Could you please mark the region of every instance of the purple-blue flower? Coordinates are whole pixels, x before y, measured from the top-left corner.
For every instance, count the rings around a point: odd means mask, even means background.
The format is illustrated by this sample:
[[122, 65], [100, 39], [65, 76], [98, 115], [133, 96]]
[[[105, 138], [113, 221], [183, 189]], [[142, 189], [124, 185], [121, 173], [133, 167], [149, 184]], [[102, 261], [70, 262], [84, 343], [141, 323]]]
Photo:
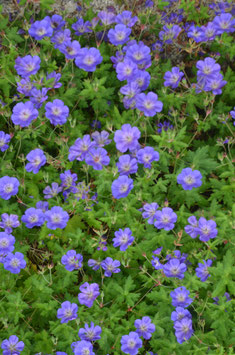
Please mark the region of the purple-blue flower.
[[16, 274], [20, 273], [20, 270], [25, 268], [26, 266], [26, 261], [24, 260], [24, 256], [22, 253], [18, 252], [14, 253], [16, 254], [10, 253], [9, 252], [4, 260], [4, 268], [12, 273]]
[[84, 34], [85, 33], [92, 33], [91, 26], [91, 25], [90, 21], [84, 21], [83, 18], [79, 18], [72, 26], [73, 30], [75, 31], [75, 35], [79, 36]]
[[78, 253], [74, 250], [69, 250], [66, 254], [62, 256], [61, 261], [61, 262], [65, 267], [66, 270], [71, 271], [79, 269], [82, 267], [83, 256], [80, 254], [76, 254]]
[[26, 159], [30, 162], [26, 164], [25, 168], [27, 172], [32, 172], [35, 174], [37, 174], [42, 166], [46, 164], [46, 157], [44, 153], [41, 149], [35, 149], [33, 150], [27, 154]]
[[134, 325], [136, 329], [136, 333], [141, 337], [141, 336], [145, 339], [149, 340], [152, 336], [152, 334], [155, 330], [155, 326], [151, 321], [150, 317], [146, 316], [145, 316], [141, 319], [139, 319], [135, 320]]
[[18, 193], [18, 190], [20, 183], [17, 178], [13, 177], [5, 176], [1, 178], [0, 179], [0, 197], [5, 200], [9, 200], [10, 198]]
[[69, 115], [69, 109], [68, 107], [64, 105], [63, 101], [58, 99], [56, 99], [52, 102], [48, 102], [45, 106], [45, 111], [46, 109], [45, 115], [50, 121], [52, 125], [61, 125], [65, 123], [66, 123], [68, 115]]
[[113, 237], [113, 246], [116, 247], [120, 247], [120, 251], [126, 251], [127, 247], [132, 244], [134, 240], [134, 236], [132, 235], [132, 231], [128, 228], [123, 229], [125, 230], [120, 229], [114, 233], [115, 237], [114, 239]]
[[65, 29], [57, 32], [51, 38], [51, 42], [56, 44], [54, 46], [54, 47], [59, 49], [63, 48], [63, 44], [68, 41], [71, 41], [71, 33], [69, 29]]
[[49, 205], [47, 201], [38, 201], [36, 204], [36, 208], [39, 209], [40, 209], [44, 212], [45, 212], [49, 209]]
[[181, 31], [182, 29], [181, 27], [177, 25], [168, 24], [163, 26], [163, 30], [159, 32], [159, 37], [164, 43], [168, 44], [172, 44], [174, 39], [176, 39]]
[[203, 283], [204, 282], [205, 282], [210, 275], [208, 269], [212, 264], [212, 260], [210, 259], [206, 260], [208, 261], [204, 260], [202, 261], [205, 263], [198, 263], [198, 267], [195, 269], [197, 277], [199, 277]]
[[136, 63], [135, 63], [131, 60], [127, 58], [125, 58], [122, 62], [118, 62], [116, 66], [116, 71], [118, 80], [120, 81], [129, 80], [133, 78], [138, 72], [138, 67]]
[[49, 199], [54, 197], [58, 195], [58, 193], [59, 193], [64, 189], [57, 184], [59, 183], [54, 182], [51, 184], [51, 188], [50, 186], [45, 186], [47, 187], [43, 190], [44, 196], [45, 199]]
[[106, 166], [109, 164], [110, 160], [110, 159], [107, 152], [104, 148], [91, 148], [88, 152], [85, 157], [85, 161], [88, 165], [92, 166], [94, 170], [101, 170], [103, 169], [103, 165]]
[[213, 58], [207, 57], [203, 60], [199, 60], [196, 64], [196, 68], [198, 69], [197, 75], [199, 76], [197, 77], [202, 77], [207, 78], [208, 76], [217, 75], [219, 74], [221, 67]]
[[15, 238], [10, 234], [8, 234], [4, 232], [0, 232], [0, 254], [6, 254], [13, 251], [14, 250]]
[[23, 341], [19, 341], [19, 338], [15, 335], [11, 335], [8, 340], [6, 339], [2, 341], [1, 346], [1, 347], [3, 351], [3, 355], [19, 355], [21, 351], [22, 352], [24, 348], [24, 344]]
[[180, 320], [175, 322], [174, 324], [175, 334], [178, 343], [181, 344], [185, 341], [190, 339], [193, 333], [192, 325], [192, 321], [191, 318], [185, 317]]
[[49, 18], [50, 20], [51, 28], [52, 26], [53, 30], [56, 30], [57, 31], [61, 29], [66, 23], [63, 19], [62, 16], [55, 14], [50, 18], [47, 15], [46, 19]]
[[100, 267], [100, 262], [93, 259], [89, 259], [88, 262], [88, 266], [90, 267], [95, 271], [97, 271]]
[[176, 288], [174, 291], [170, 292], [170, 295], [172, 299], [172, 305], [175, 307], [181, 307], [185, 308], [189, 306], [193, 301], [190, 297], [188, 297], [190, 293], [184, 286], [183, 286]]
[[96, 142], [91, 142], [91, 140], [90, 135], [84, 135], [83, 138], [78, 138], [75, 142], [69, 149], [69, 154], [68, 159], [71, 161], [75, 160], [75, 159], [80, 161], [84, 160], [86, 155], [91, 148], [94, 147], [95, 143]]
[[162, 129], [164, 131], [169, 131], [167, 130], [172, 129], [174, 128], [170, 121], [166, 121], [166, 120], [162, 123], [158, 123], [157, 125], [159, 128], [157, 130], [158, 133], [162, 133]]
[[191, 313], [186, 309], [185, 309], [182, 307], [176, 307], [176, 310], [172, 312], [171, 316], [171, 320], [175, 322], [178, 321], [179, 321], [185, 317], [187, 317], [191, 319], [192, 317]]
[[72, 40], [66, 40], [59, 46], [58, 47], [58, 48], [65, 56], [68, 60], [76, 58], [79, 54], [81, 50], [81, 47], [79, 42], [75, 40], [71, 41]]
[[54, 230], [58, 228], [63, 229], [65, 228], [69, 219], [69, 217], [68, 213], [58, 206], [55, 206], [51, 208], [51, 210], [45, 212], [45, 218], [47, 222], [47, 228]]
[[198, 222], [198, 226], [195, 231], [199, 234], [199, 239], [204, 242], [206, 242], [216, 237], [218, 233], [218, 231], [216, 228], [216, 222], [212, 220], [207, 220], [203, 217], [201, 217]]
[[121, 271], [119, 267], [120, 266], [120, 262], [117, 260], [113, 260], [112, 258], [108, 257], [102, 261], [100, 265], [102, 265], [101, 266], [105, 272], [104, 271], [104, 276], [109, 277], [113, 276], [112, 275], [112, 273], [119, 273]]
[[142, 42], [138, 44], [134, 44], [130, 46], [128, 46], [126, 53], [126, 58], [130, 59], [132, 61], [137, 64], [139, 69], [146, 69], [151, 66], [151, 56], [150, 51], [151, 51], [149, 47], [143, 44], [143, 42]]
[[137, 160], [135, 158], [131, 158], [131, 156], [127, 154], [120, 156], [119, 159], [118, 163], [116, 163], [117, 168], [118, 166], [118, 171], [120, 175], [126, 175], [133, 174], [137, 172], [138, 168]]
[[174, 259], [170, 259], [163, 267], [164, 274], [168, 277], [175, 277], [181, 279], [183, 279], [184, 278], [184, 274], [187, 269], [187, 268], [186, 264], [180, 262], [180, 260], [176, 258], [172, 258]]
[[102, 147], [111, 143], [113, 141], [110, 139], [108, 139], [109, 135], [110, 134], [106, 131], [104, 130], [100, 132], [96, 131], [91, 134], [91, 136], [95, 142], [97, 147]]
[[151, 260], [151, 263], [153, 267], [157, 270], [159, 270], [163, 269], [163, 265], [160, 263], [159, 258], [153, 255], [152, 258], [154, 260]]
[[225, 86], [227, 83], [228, 82], [222, 79], [224, 79], [222, 74], [218, 73], [220, 74], [215, 75], [215, 74], [207, 79], [205, 84], [204, 89], [206, 91], [213, 91], [211, 92], [215, 95], [219, 95], [223, 93], [222, 92], [221, 88]]
[[30, 92], [30, 100], [34, 105], [36, 109], [39, 109], [42, 105], [47, 99], [48, 98], [47, 94], [48, 90], [47, 88], [43, 88], [40, 90], [39, 90], [34, 87]]
[[121, 350], [126, 354], [134, 355], [138, 354], [139, 349], [142, 347], [142, 341], [139, 336], [137, 332], [130, 332], [129, 335], [126, 335], [122, 336], [121, 341]]
[[115, 18], [115, 22], [118, 24], [122, 24], [128, 27], [133, 27], [138, 20], [138, 17], [136, 16], [132, 17], [132, 12], [130, 11], [123, 11], [122, 13], [117, 15]]
[[24, 78], [26, 79], [22, 79], [18, 82], [17, 83], [17, 91], [22, 94], [26, 96], [30, 96], [31, 95], [31, 91], [34, 86], [33, 87], [33, 82], [31, 82], [29, 78]]
[[143, 149], [139, 149], [137, 153], [137, 157], [138, 163], [143, 164], [145, 168], [151, 169], [151, 163], [154, 161], [158, 161], [159, 159], [159, 154], [158, 152], [153, 149], [155, 148], [149, 147], [144, 147]]
[[101, 327], [97, 325], [95, 326], [93, 322], [91, 322], [89, 328], [89, 326], [86, 322], [84, 328], [80, 328], [78, 334], [79, 337], [83, 340], [91, 341], [95, 341], [101, 339], [100, 335], [102, 331]]
[[127, 197], [130, 192], [133, 188], [133, 180], [125, 175], [118, 177], [117, 179], [113, 181], [111, 188], [112, 190], [112, 194], [114, 198], [118, 199]]
[[37, 73], [40, 68], [40, 66], [41, 60], [39, 56], [34, 56], [28, 55], [24, 57], [17, 57], [15, 61], [15, 65], [14, 67], [18, 75], [19, 75], [24, 78], [26, 78]]
[[102, 62], [103, 58], [100, 53], [100, 51], [96, 48], [92, 48], [81, 48], [75, 60], [75, 63], [79, 68], [84, 70], [88, 72], [92, 72], [96, 70], [96, 66]]
[[131, 29], [122, 24], [117, 24], [114, 29], [110, 29], [108, 33], [108, 37], [110, 42], [114, 45], [116, 46], [118, 45], [122, 45], [128, 41], [131, 33]]
[[86, 282], [82, 285], [81, 285], [79, 289], [80, 289], [81, 293], [78, 294], [78, 299], [80, 303], [80, 304], [85, 305], [89, 308], [91, 308], [95, 299], [99, 296], [100, 292], [99, 291], [99, 286], [97, 283], [93, 283], [89, 284], [90, 283]]
[[32, 102], [28, 101], [24, 103], [22, 102], [18, 103], [14, 106], [13, 111], [11, 118], [12, 122], [16, 125], [20, 125], [22, 127], [28, 127], [31, 123], [32, 121], [38, 117], [38, 110], [34, 108], [34, 106]]
[[153, 202], [154, 203], [147, 203], [144, 205], [142, 210], [145, 211], [142, 213], [142, 217], [148, 219], [148, 223], [150, 224], [154, 224], [155, 216], [155, 214], [159, 206], [157, 203]]
[[174, 224], [177, 220], [177, 216], [171, 208], [167, 207], [166, 207], [161, 210], [163, 211], [156, 211], [155, 216], [156, 221], [154, 222], [154, 226], [158, 229], [163, 229], [167, 231], [171, 230], [174, 228]]
[[198, 222], [195, 216], [190, 216], [188, 219], [189, 225], [186, 225], [184, 228], [185, 232], [189, 235], [190, 235], [190, 237], [194, 239], [195, 238], [198, 236], [198, 230], [197, 232]]
[[199, 170], [193, 170], [190, 168], [186, 168], [181, 171], [181, 172], [177, 177], [177, 183], [182, 185], [183, 189], [186, 190], [191, 190], [194, 188], [200, 187], [202, 184], [202, 180], [201, 182], [202, 176]]
[[167, 71], [164, 76], [165, 82], [164, 81], [164, 86], [167, 87], [169, 86], [173, 88], [174, 89], [178, 87], [179, 83], [184, 75], [184, 73], [180, 71], [181, 70], [177, 67], [172, 67], [171, 71]]
[[199, 27], [194, 25], [191, 25], [187, 31], [187, 35], [188, 37], [193, 39], [196, 43], [198, 43], [204, 40], [204, 34], [203, 30]]
[[61, 304], [61, 309], [60, 307], [57, 311], [57, 318], [60, 319], [61, 319], [61, 323], [69, 323], [67, 322], [77, 318], [77, 314], [78, 308], [77, 304], [73, 303], [68, 302], [70, 301], [66, 301]]
[[136, 74], [135, 74], [134, 78], [130, 78], [128, 82], [136, 83], [138, 87], [141, 91], [143, 91], [147, 89], [149, 85], [151, 77], [149, 73], [146, 71], [141, 70], [137, 70]]
[[230, 13], [222, 13], [221, 15], [217, 16], [213, 19], [213, 23], [216, 29], [218, 35], [224, 33], [224, 32], [229, 33], [233, 33], [235, 30], [235, 20]]
[[143, 112], [145, 116], [149, 117], [153, 117], [157, 112], [161, 112], [163, 107], [163, 103], [160, 101], [158, 101], [158, 95], [152, 92], [150, 92], [147, 94], [141, 93], [136, 96], [136, 108]]
[[26, 227], [30, 229], [36, 226], [42, 226], [45, 220], [44, 212], [40, 209], [32, 208], [28, 208], [25, 212], [21, 219], [22, 222], [25, 223]]
[[71, 344], [72, 350], [73, 348], [74, 355], [95, 355], [95, 353], [93, 351], [93, 346], [91, 342], [84, 340], [80, 341], [78, 341]]
[[9, 147], [8, 143], [10, 142], [11, 138], [11, 136], [2, 131], [0, 131], [0, 149], [2, 152], [6, 151]]
[[18, 219], [18, 215], [3, 213], [1, 216], [2, 221], [0, 223], [0, 228], [3, 228], [4, 230], [7, 234], [11, 234], [13, 230], [13, 228], [17, 228], [20, 224], [20, 223]]
[[99, 12], [97, 16], [101, 20], [102, 24], [106, 26], [111, 24], [115, 22], [115, 18], [116, 18], [115, 14], [111, 12], [110, 12], [103, 11]]
[[31, 26], [28, 31], [29, 35], [37, 40], [41, 40], [45, 37], [51, 37], [53, 33], [53, 29], [51, 26], [50, 19], [44, 19], [40, 21], [35, 21]]
[[52, 72], [48, 74], [47, 72], [46, 81], [52, 80], [50, 79], [54, 79], [53, 83], [50, 84], [50, 89], [55, 88], [53, 89], [57, 88], [60, 88], [62, 85], [63, 84], [59, 82], [60, 78], [61, 78], [61, 74], [60, 73], [56, 73], [55, 71]]
[[114, 135], [114, 140], [116, 144], [116, 147], [120, 152], [125, 153], [128, 149], [132, 151], [138, 148], [139, 144], [138, 139], [139, 139], [141, 134], [138, 128], [137, 127], [133, 127], [129, 124], [126, 124], [122, 125], [121, 130], [117, 130]]

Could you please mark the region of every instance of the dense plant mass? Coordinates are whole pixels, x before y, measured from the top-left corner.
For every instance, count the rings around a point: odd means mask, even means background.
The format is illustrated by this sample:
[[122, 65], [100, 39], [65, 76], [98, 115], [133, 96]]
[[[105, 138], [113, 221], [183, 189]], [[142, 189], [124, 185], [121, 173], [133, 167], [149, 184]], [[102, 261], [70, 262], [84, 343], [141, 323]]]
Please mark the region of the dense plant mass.
[[114, 6], [95, 13], [87, 1], [77, 8], [77, 17], [50, 12], [51, 0], [41, 0], [39, 13], [35, 14], [33, 1], [15, 1], [23, 16], [0, 16], [1, 43], [0, 107], [1, 119], [0, 146], [1, 154], [0, 201], [1, 208], [0, 231], [0, 273], [1, 277], [0, 314], [1, 348], [4, 355], [19, 354], [96, 355], [143, 354], [147, 355], [192, 354], [234, 354], [234, 313], [232, 296], [235, 292], [234, 281], [234, 180], [233, 153], [235, 113], [235, 8], [233, 2], [185, 0], [153, 1], [127, 3], [118, 12]]

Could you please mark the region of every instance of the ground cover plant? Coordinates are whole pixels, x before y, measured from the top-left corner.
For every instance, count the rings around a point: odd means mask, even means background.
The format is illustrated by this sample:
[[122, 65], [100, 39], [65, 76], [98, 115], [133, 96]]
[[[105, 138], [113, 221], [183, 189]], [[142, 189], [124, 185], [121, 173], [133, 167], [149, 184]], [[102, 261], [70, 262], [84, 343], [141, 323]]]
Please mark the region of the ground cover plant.
[[77, 5], [77, 17], [68, 16], [67, 12], [51, 13], [52, 0], [42, 0], [36, 12], [34, 1], [15, 1], [22, 16], [0, 15], [1, 42], [0, 105], [0, 148], [1, 152], [0, 199], [1, 212], [0, 227], [0, 342], [3, 355], [18, 354], [96, 355], [141, 354], [234, 354], [234, 251], [234, 232], [235, 224], [233, 147], [235, 110], [235, 8], [232, 2], [185, 0], [133, 2], [119, 3], [96, 13], [88, 1]]

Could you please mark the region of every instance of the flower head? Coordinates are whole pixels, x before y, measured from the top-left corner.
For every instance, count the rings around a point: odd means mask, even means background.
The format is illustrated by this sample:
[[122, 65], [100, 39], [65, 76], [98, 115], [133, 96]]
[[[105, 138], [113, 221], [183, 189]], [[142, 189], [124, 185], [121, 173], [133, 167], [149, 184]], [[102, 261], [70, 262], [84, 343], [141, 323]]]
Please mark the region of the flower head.
[[54, 230], [58, 228], [63, 229], [65, 228], [69, 219], [69, 217], [68, 213], [58, 206], [55, 206], [51, 208], [51, 210], [45, 212], [45, 218], [47, 222], [47, 227], [50, 229]]
[[181, 173], [177, 176], [177, 180], [178, 184], [181, 184], [184, 190], [192, 190], [192, 188], [196, 188], [201, 186], [202, 184], [202, 180], [201, 182], [202, 176], [199, 170], [193, 170], [190, 168], [184, 168]]
[[34, 106], [32, 102], [30, 101], [28, 101], [24, 103], [22, 102], [16, 104], [13, 109], [13, 113], [11, 117], [12, 122], [16, 125], [18, 125], [22, 127], [28, 127], [31, 123], [32, 121], [38, 117], [38, 110], [34, 108]]
[[41, 60], [39, 56], [34, 56], [28, 55], [24, 57], [17, 57], [15, 61], [15, 67], [17, 74], [24, 78], [28, 78], [31, 75], [33, 75], [37, 73], [40, 68], [40, 66]]
[[3, 351], [3, 355], [19, 355], [21, 351], [22, 352], [24, 348], [24, 344], [23, 341], [19, 341], [18, 337], [15, 335], [11, 335], [8, 340], [6, 339], [2, 341], [1, 346], [1, 347]]
[[104, 271], [105, 271], [104, 274], [106, 277], [111, 277], [112, 273], [118, 273], [122, 270], [119, 269], [120, 263], [118, 260], [113, 260], [112, 258], [108, 257], [106, 259], [101, 262], [101, 264], [100, 264]]
[[95, 299], [99, 296], [100, 292], [99, 291], [99, 285], [96, 283], [88, 284], [90, 283], [86, 282], [82, 285], [81, 285], [79, 289], [80, 289], [81, 293], [78, 294], [78, 299], [80, 303], [80, 304], [85, 305], [89, 308], [91, 308]]
[[175, 322], [175, 321], [179, 321], [185, 317], [187, 317], [191, 319], [192, 317], [191, 313], [186, 309], [185, 309], [182, 307], [176, 307], [176, 310], [172, 312], [171, 316], [171, 320]]
[[137, 332], [130, 332], [129, 335], [126, 335], [122, 336], [121, 341], [121, 350], [126, 354], [134, 355], [138, 354], [138, 350], [142, 347], [142, 341], [139, 336]]
[[122, 24], [117, 24], [114, 29], [110, 29], [108, 33], [108, 37], [110, 42], [114, 45], [122, 45], [128, 41], [129, 40], [129, 36], [131, 33], [131, 29]]
[[24, 260], [24, 256], [22, 253], [18, 252], [14, 253], [16, 254], [10, 253], [9, 252], [4, 260], [4, 268], [12, 273], [16, 274], [20, 273], [20, 270], [25, 268], [26, 266], [26, 261]]
[[136, 96], [136, 108], [144, 112], [144, 115], [148, 117], [153, 117], [157, 112], [161, 112], [163, 107], [163, 103], [160, 101], [158, 101], [158, 95], [152, 92], [150, 92], [147, 94], [141, 93]]
[[138, 163], [143, 164], [145, 168], [151, 169], [151, 163], [154, 161], [158, 161], [159, 159], [159, 154], [158, 152], [153, 149], [155, 148], [149, 147], [144, 147], [143, 149], [139, 149], [137, 153], [137, 155]]
[[198, 222], [195, 216], [190, 216], [188, 219], [189, 225], [185, 226], [185, 228], [184, 229], [187, 234], [191, 236], [190, 237], [194, 239], [195, 238], [198, 236], [198, 230], [197, 232]]
[[185, 341], [191, 338], [191, 337], [193, 333], [192, 325], [192, 321], [191, 318], [185, 317], [178, 321], [177, 321], [174, 323], [175, 335], [177, 339], [178, 343], [182, 344]]
[[69, 109], [68, 107], [64, 105], [63, 101], [58, 99], [56, 99], [52, 102], [48, 102], [45, 106], [45, 111], [46, 109], [45, 115], [50, 121], [54, 126], [59, 125], [66, 123], [68, 115], [69, 115]]
[[1, 216], [2, 221], [0, 223], [0, 228], [3, 228], [6, 234], [11, 234], [13, 230], [13, 228], [17, 228], [20, 224], [19, 220], [18, 219], [18, 215], [10, 214], [9, 216], [7, 213], [3, 213]]
[[10, 142], [11, 138], [11, 136], [2, 131], [0, 131], [0, 149], [2, 152], [6, 151], [9, 147], [8, 143]]
[[173, 88], [174, 89], [178, 87], [179, 83], [184, 75], [184, 73], [179, 71], [181, 70], [177, 67], [173, 67], [171, 71], [167, 71], [164, 76], [165, 82], [164, 81], [164, 86], [167, 87], [169, 86]]
[[163, 267], [163, 270], [166, 276], [169, 277], [178, 277], [176, 278], [183, 279], [184, 277], [184, 273], [187, 269], [187, 268], [186, 264], [180, 262], [180, 260], [176, 258], [172, 258], [174, 259], [170, 259]]
[[103, 58], [100, 53], [98, 49], [93, 47], [91, 48], [82, 48], [79, 52], [75, 60], [75, 63], [79, 68], [84, 70], [88, 72], [92, 72], [96, 70], [96, 66], [102, 62]]
[[185, 308], [189, 306], [193, 301], [190, 297], [188, 297], [190, 293], [184, 286], [182, 286], [175, 289], [175, 290], [170, 293], [170, 295], [172, 299], [172, 304], [174, 307], [178, 307], [179, 306]]
[[153, 202], [154, 203], [147, 203], [144, 205], [142, 210], [145, 211], [142, 213], [142, 217], [148, 219], [148, 223], [150, 224], [154, 224], [155, 214], [159, 206], [157, 203]]
[[89, 325], [86, 323], [84, 327], [85, 328], [80, 328], [78, 334], [78, 335], [82, 340], [93, 341], [99, 340], [101, 338], [100, 335], [102, 331], [101, 327], [99, 326], [95, 326], [93, 322], [91, 322], [90, 328]]
[[8, 254], [8, 253], [13, 251], [14, 250], [15, 238], [10, 234], [8, 234], [4, 232], [0, 232], [0, 254]]
[[1, 178], [0, 179], [0, 197], [5, 200], [9, 200], [10, 198], [18, 193], [18, 189], [20, 184], [17, 178], [13, 177], [5, 176]]
[[102, 170], [103, 168], [103, 166], [107, 166], [109, 164], [110, 160], [109, 156], [107, 155], [107, 151], [103, 148], [91, 148], [87, 154], [86, 153], [85, 160], [86, 164], [87, 164], [93, 167], [94, 170]]
[[91, 342], [84, 340], [76, 342], [75, 342], [71, 344], [72, 350], [73, 348], [74, 355], [95, 355], [95, 353], [93, 351], [93, 346]]
[[135, 320], [134, 324], [136, 328], [136, 333], [140, 336], [141, 336], [145, 339], [149, 340], [152, 336], [152, 334], [155, 330], [155, 326], [151, 321], [150, 317], [146, 316], [141, 319], [139, 319]]
[[121, 130], [117, 130], [114, 135], [114, 140], [116, 144], [116, 147], [120, 152], [125, 153], [128, 149], [131, 151], [135, 150], [139, 145], [138, 139], [139, 139], [141, 134], [138, 128], [137, 127], [133, 127], [132, 128], [130, 124], [126, 124], [122, 125]]
[[61, 319], [61, 323], [68, 323], [68, 321], [73, 320], [77, 318], [77, 314], [78, 308], [77, 304], [73, 303], [68, 302], [70, 301], [66, 301], [61, 304], [61, 308], [58, 309], [57, 314], [57, 318], [60, 319]]
[[78, 36], [83, 35], [85, 33], [92, 33], [91, 26], [91, 25], [90, 21], [85, 21], [81, 18], [79, 18], [72, 26], [72, 27], [75, 31], [75, 34]]
[[197, 277], [199, 277], [203, 283], [204, 282], [208, 279], [208, 278], [210, 275], [208, 269], [212, 264], [212, 260], [210, 259], [206, 260], [208, 261], [204, 260], [202, 261], [205, 263], [198, 263], [198, 267], [195, 269]]
[[164, 229], [167, 231], [171, 230], [174, 228], [174, 224], [177, 220], [177, 216], [176, 213], [174, 213], [172, 209], [168, 207], [166, 207], [161, 210], [163, 211], [158, 211], [155, 213], [155, 217], [156, 221], [154, 222], [154, 226], [158, 229]]
[[129, 178], [125, 175], [118, 177], [117, 179], [113, 181], [111, 188], [112, 190], [112, 194], [114, 198], [118, 199], [127, 197], [130, 192], [133, 188], [133, 180]]
[[122, 13], [117, 15], [115, 18], [115, 22], [119, 24], [122, 24], [128, 27], [133, 27], [138, 20], [138, 17], [136, 16], [132, 17], [132, 12], [130, 11], [123, 11]]
[[46, 157], [44, 153], [41, 149], [35, 149], [33, 150], [27, 154], [26, 159], [30, 162], [26, 164], [25, 168], [27, 172], [32, 172], [35, 174], [37, 174], [42, 166], [46, 164]]
[[41, 40], [45, 37], [51, 37], [53, 33], [53, 29], [51, 26], [50, 18], [49, 18], [38, 21], [37, 21], [32, 24], [28, 32], [29, 32], [29, 35], [37, 40]]
[[116, 247], [120, 247], [120, 251], [125, 251], [128, 247], [128, 246], [132, 244], [134, 240], [134, 236], [132, 235], [132, 231], [128, 228], [123, 229], [125, 230], [120, 229], [114, 233], [115, 237], [114, 239], [113, 237], [113, 246]]
[[137, 172], [138, 168], [137, 160], [135, 158], [131, 158], [131, 156], [127, 154], [120, 156], [119, 159], [118, 163], [116, 163], [117, 168], [118, 166], [118, 171], [120, 174], [121, 175], [126, 175], [133, 174]]
[[216, 237], [218, 233], [218, 231], [216, 228], [216, 222], [212, 220], [207, 220], [203, 217], [201, 217], [198, 222], [198, 226], [195, 230], [199, 235], [199, 239], [204, 242], [210, 241], [208, 240]]
[[117, 76], [118, 80], [122, 81], [126, 80], [130, 80], [132, 78], [136, 75], [138, 71], [138, 67], [136, 63], [135, 63], [131, 60], [128, 58], [126, 58], [122, 61], [117, 63], [116, 68]]
[[61, 262], [65, 267], [66, 270], [71, 271], [79, 269], [82, 267], [83, 256], [81, 254], [77, 254], [75, 250], [69, 250], [66, 254], [62, 256], [61, 261]]
[[22, 222], [24, 222], [27, 228], [31, 229], [32, 228], [36, 226], [42, 226], [45, 220], [44, 212], [40, 209], [32, 208], [28, 208], [25, 212], [25, 213], [21, 218]]

